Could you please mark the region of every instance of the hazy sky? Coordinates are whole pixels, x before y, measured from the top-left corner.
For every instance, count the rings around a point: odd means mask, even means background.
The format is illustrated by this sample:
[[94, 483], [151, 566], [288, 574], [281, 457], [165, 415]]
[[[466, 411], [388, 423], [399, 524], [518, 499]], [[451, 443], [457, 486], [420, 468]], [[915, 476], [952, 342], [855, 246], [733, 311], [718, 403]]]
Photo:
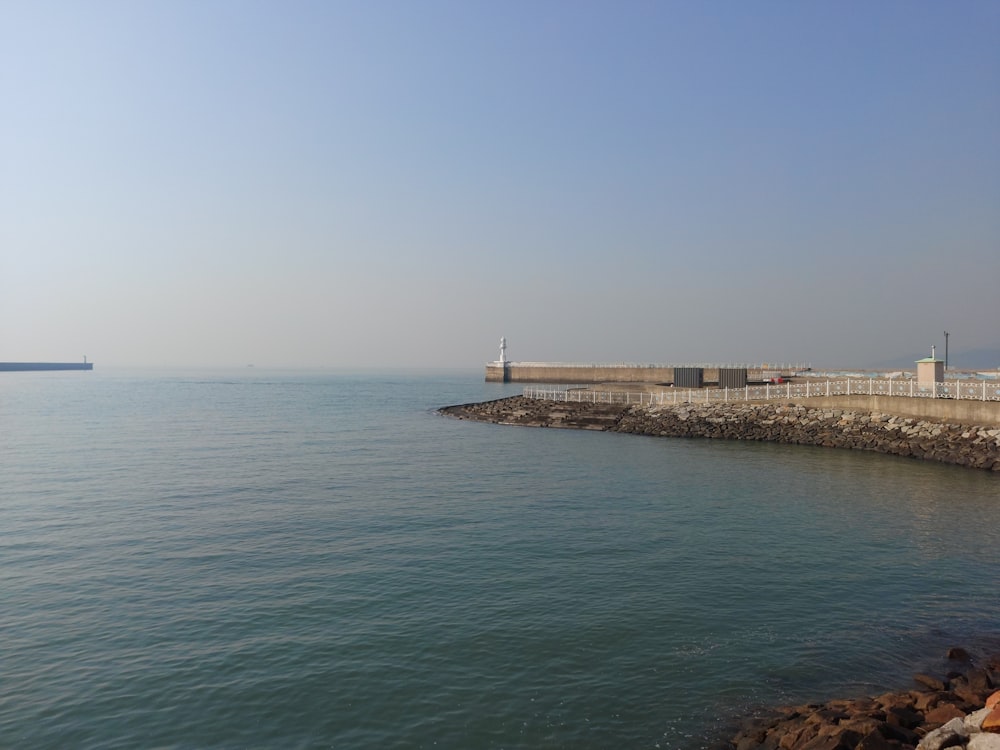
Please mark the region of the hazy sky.
[[478, 366], [496, 357], [501, 334], [514, 360], [675, 362], [783, 360], [846, 367], [926, 351], [950, 330], [952, 352], [1000, 343], [1000, 2], [825, 2], [505, 0], [198, 1], [0, 0], [0, 360], [95, 360], [99, 365]]

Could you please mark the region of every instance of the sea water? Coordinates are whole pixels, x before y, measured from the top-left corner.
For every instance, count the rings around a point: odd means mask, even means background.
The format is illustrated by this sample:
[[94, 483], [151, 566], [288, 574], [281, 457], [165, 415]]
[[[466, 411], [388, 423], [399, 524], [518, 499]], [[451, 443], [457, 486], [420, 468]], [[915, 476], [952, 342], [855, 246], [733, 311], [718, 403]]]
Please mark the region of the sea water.
[[4, 373], [0, 380], [0, 748], [699, 748], [725, 736], [732, 721], [762, 706], [878, 692], [905, 686], [915, 668], [935, 668], [949, 646], [1000, 650], [1000, 477], [984, 472], [865, 453], [768, 444], [671, 439], [491, 425], [442, 417], [437, 407], [519, 393], [517, 386], [482, 383], [482, 372], [394, 373], [268, 371], [136, 372], [97, 369], [91, 373]]

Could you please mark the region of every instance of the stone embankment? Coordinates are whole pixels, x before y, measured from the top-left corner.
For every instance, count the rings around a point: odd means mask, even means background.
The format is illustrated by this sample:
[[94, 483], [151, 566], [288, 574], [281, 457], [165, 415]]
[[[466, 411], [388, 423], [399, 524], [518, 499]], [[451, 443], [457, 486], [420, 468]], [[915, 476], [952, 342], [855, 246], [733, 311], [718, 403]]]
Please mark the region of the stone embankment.
[[966, 650], [957, 648], [949, 651], [949, 659], [965, 669], [957, 669], [940, 678], [921, 673], [913, 676], [916, 689], [870, 697], [785, 707], [747, 722], [731, 740], [720, 745], [720, 750], [914, 750], [940, 750], [951, 747], [973, 750], [1000, 750], [1000, 692], [994, 689], [1000, 682], [1000, 654], [985, 660], [982, 666], [974, 666]]
[[623, 405], [615, 405], [549, 401], [516, 396], [487, 402], [441, 408], [441, 413], [463, 419], [512, 425], [599, 430], [606, 431], [614, 429], [624, 412]]
[[819, 409], [801, 405], [768, 403], [711, 404], [631, 409], [623, 415], [616, 428], [620, 432], [674, 436], [751, 440], [864, 450], [991, 470], [1000, 470], [1000, 429], [938, 422], [877, 412], [861, 412], [831, 408]]
[[989, 470], [1000, 471], [1000, 428], [959, 424], [884, 413], [832, 408], [814, 408], [803, 404], [768, 402], [628, 406], [549, 401], [518, 396], [484, 403], [444, 408], [442, 412], [457, 417], [504, 424], [591, 429], [657, 436], [714, 438], [773, 442], [864, 450]]

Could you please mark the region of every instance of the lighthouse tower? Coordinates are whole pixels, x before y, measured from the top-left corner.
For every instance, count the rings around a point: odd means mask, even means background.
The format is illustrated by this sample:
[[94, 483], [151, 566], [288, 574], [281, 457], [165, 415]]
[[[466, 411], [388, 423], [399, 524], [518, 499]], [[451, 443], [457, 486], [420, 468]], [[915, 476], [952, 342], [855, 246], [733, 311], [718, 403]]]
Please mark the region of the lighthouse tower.
[[506, 355], [507, 343], [506, 338], [502, 336], [500, 339], [500, 346], [499, 359], [488, 363], [486, 367], [486, 382], [510, 382], [510, 363]]

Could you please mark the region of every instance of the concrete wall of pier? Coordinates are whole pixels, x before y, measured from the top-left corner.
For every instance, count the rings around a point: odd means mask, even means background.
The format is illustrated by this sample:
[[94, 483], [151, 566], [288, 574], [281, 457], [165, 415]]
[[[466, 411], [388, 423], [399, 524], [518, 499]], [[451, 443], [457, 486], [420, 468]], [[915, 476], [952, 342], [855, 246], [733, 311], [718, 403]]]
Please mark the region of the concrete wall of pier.
[[[556, 383], [565, 384], [625, 383], [674, 383], [674, 367], [627, 365], [622, 366], [604, 365], [521, 364], [515, 362], [502, 365], [495, 363], [488, 364], [486, 368], [486, 382]], [[705, 367], [704, 372], [704, 382], [718, 382], [718, 368]]]
[[93, 370], [93, 362], [74, 363], [36, 362], [0, 362], [0, 372], [41, 371]]
[[[805, 399], [792, 399], [794, 403], [814, 409], [848, 409], [872, 412], [883, 412], [910, 418], [938, 420], [951, 423], [981, 425], [1000, 427], [1000, 402], [991, 401], [964, 400], [937, 398], [913, 398], [894, 396], [841, 395], [826, 397], [812, 397]], [[782, 399], [771, 399], [778, 402]]]

